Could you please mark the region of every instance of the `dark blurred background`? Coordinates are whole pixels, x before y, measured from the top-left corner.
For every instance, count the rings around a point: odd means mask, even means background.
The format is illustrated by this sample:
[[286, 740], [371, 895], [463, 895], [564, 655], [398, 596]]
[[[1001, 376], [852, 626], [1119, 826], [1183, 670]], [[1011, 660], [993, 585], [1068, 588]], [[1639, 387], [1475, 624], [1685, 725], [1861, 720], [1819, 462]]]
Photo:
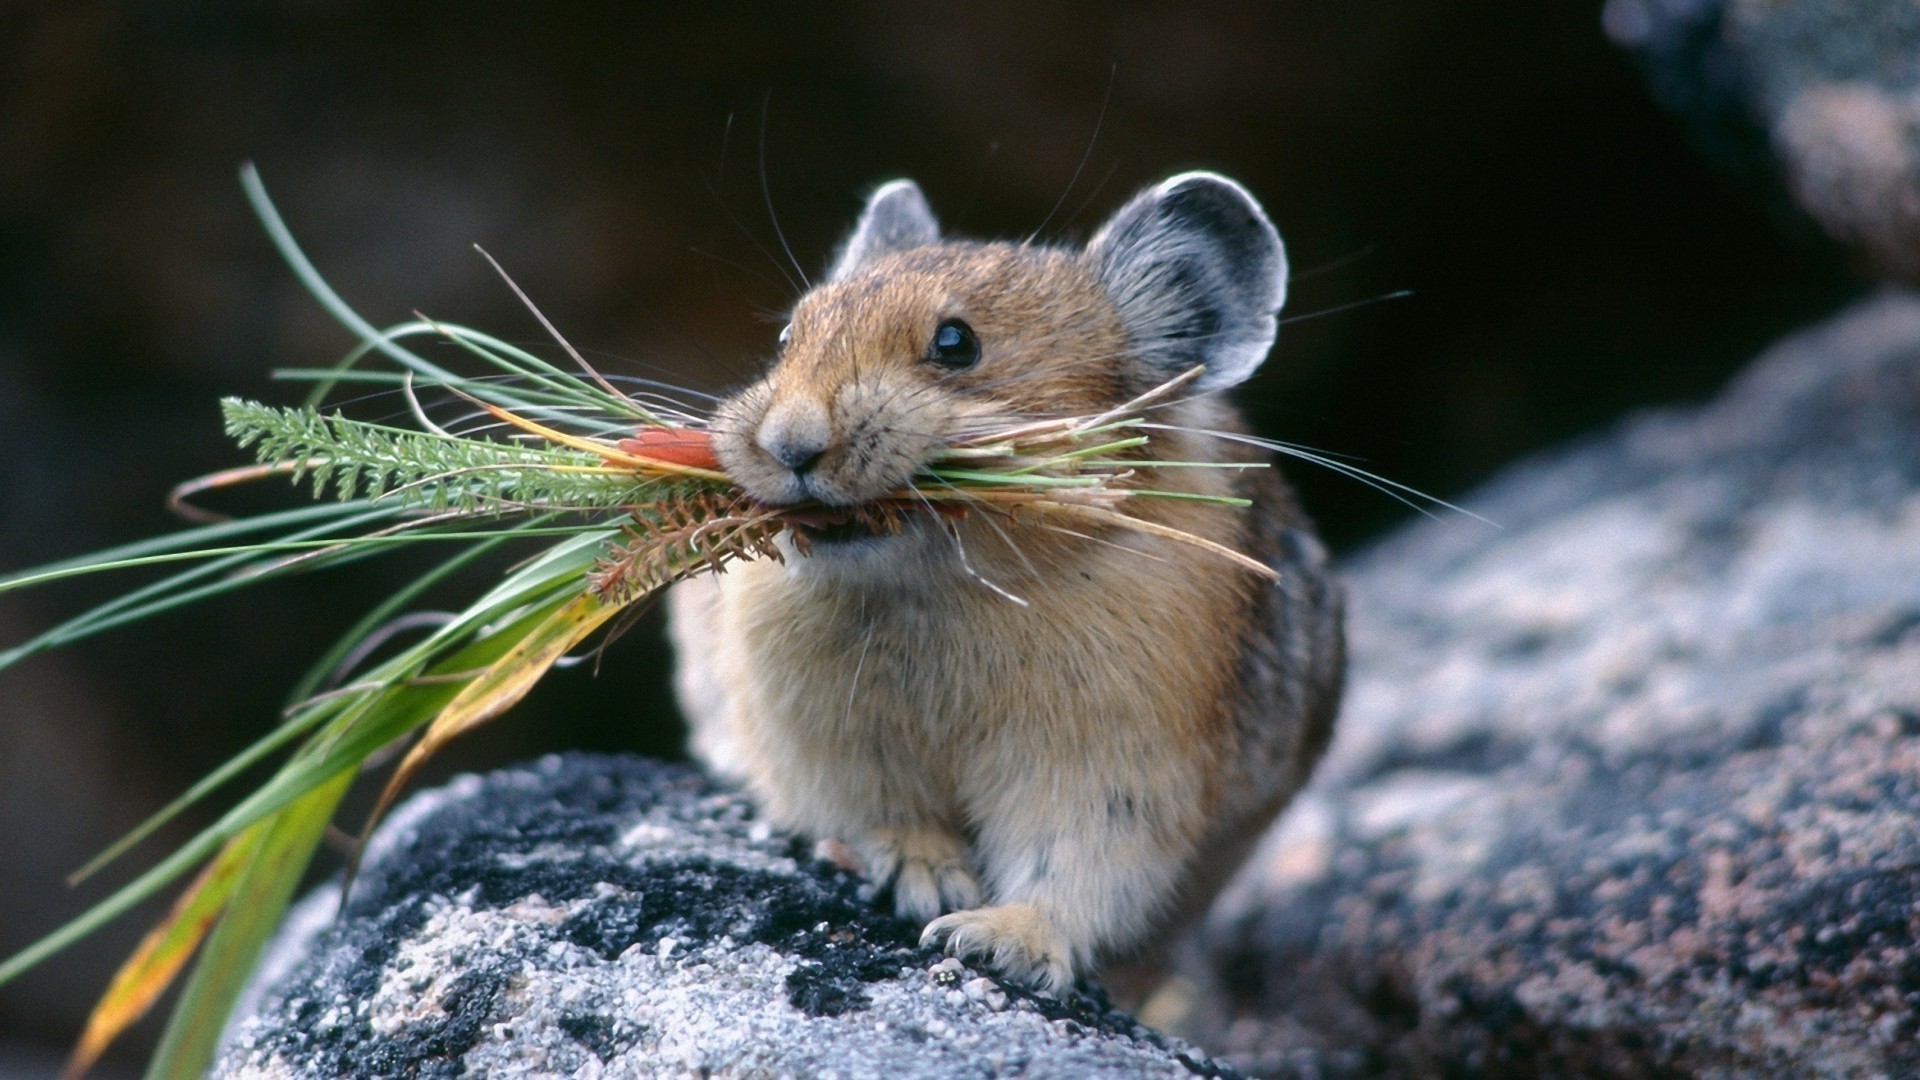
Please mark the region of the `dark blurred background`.
[[[1861, 290], [1841, 255], [1778, 205], [1713, 171], [1601, 32], [1598, 2], [1116, 3], [567, 5], [228, 1], [220, 4], [0, 4], [0, 572], [175, 528], [160, 503], [173, 481], [241, 461], [218, 431], [217, 397], [298, 398], [270, 369], [329, 363], [351, 345], [281, 266], [241, 198], [235, 169], [252, 159], [317, 265], [376, 324], [421, 311], [534, 343], [540, 330], [470, 248], [481, 243], [603, 368], [721, 392], [759, 369], [794, 291], [782, 242], [813, 273], [878, 180], [915, 176], [952, 232], [1078, 241], [1134, 189], [1185, 168], [1216, 168], [1247, 184], [1283, 231], [1297, 276], [1276, 354], [1241, 396], [1265, 434], [1356, 457], [1370, 470], [1445, 498], [1508, 462], [1647, 405], [1700, 399], [1768, 341]], [[101, 891], [63, 889], [64, 872], [264, 729], [303, 666], [411, 568], [402, 559], [286, 584], [102, 638], [0, 673], [0, 951], [13, 952]], [[562, 672], [506, 720], [446, 755], [435, 775], [567, 747], [679, 751], [658, 627], [648, 622], [613, 648], [601, 672]], [[0, 1035], [26, 1055], [67, 1042], [146, 916], [0, 990]], [[1408, 508], [1332, 473], [1296, 466], [1289, 471], [1334, 545], [1347, 552], [1409, 516]], [[123, 585], [92, 581], [0, 598], [0, 642], [11, 643]]]

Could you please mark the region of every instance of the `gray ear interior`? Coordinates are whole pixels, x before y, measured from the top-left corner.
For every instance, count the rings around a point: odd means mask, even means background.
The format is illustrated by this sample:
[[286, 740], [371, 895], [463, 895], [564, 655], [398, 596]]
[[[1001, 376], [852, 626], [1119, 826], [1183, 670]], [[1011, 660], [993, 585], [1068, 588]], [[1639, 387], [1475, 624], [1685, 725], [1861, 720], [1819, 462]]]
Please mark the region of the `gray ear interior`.
[[939, 241], [939, 226], [923, 194], [912, 180], [901, 179], [882, 185], [870, 197], [853, 232], [843, 244], [828, 275], [829, 281], [842, 279], [863, 264], [881, 255], [934, 244]]
[[1260, 366], [1273, 343], [1286, 290], [1287, 262], [1281, 239], [1259, 204], [1236, 182], [1211, 172], [1180, 174], [1136, 196], [1115, 214], [1089, 242], [1086, 254], [1120, 314], [1137, 349], [1159, 379], [1171, 377], [1202, 363], [1208, 368], [1194, 385], [1202, 391], [1240, 384]]

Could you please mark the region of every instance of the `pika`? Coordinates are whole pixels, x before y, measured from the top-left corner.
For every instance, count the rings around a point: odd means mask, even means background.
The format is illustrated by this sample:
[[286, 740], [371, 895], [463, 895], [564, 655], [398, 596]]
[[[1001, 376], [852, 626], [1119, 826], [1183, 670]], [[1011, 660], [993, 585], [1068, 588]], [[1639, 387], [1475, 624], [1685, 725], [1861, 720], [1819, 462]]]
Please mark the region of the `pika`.
[[1155, 461], [1255, 462], [1265, 458], [1220, 392], [1251, 376], [1272, 348], [1288, 276], [1283, 244], [1263, 209], [1237, 182], [1197, 171], [1174, 177], [1131, 198], [1082, 248], [946, 240], [918, 186], [902, 179], [875, 191], [824, 280], [796, 302], [770, 373], [723, 403], [712, 425], [718, 459], [754, 499], [769, 505], [860, 506], [902, 486], [948, 438], [990, 422], [1099, 413], [1202, 364], [1184, 399], [1158, 409], [1141, 470], [1157, 488], [1245, 498], [1251, 504], [1136, 499], [1129, 512], [1236, 549], [1276, 571], [1277, 583], [1198, 548], [1132, 529], [1059, 531], [913, 514], [896, 533], [840, 525], [808, 530], [806, 551], [678, 584], [669, 599], [680, 695], [698, 758], [748, 787], [771, 823], [848, 846], [902, 915], [925, 923], [923, 941], [983, 962], [1013, 981], [1056, 993], [1107, 964], [1139, 957], [1200, 911], [1307, 777], [1330, 739], [1345, 663], [1340, 592], [1309, 522], [1275, 469], [1152, 468]]

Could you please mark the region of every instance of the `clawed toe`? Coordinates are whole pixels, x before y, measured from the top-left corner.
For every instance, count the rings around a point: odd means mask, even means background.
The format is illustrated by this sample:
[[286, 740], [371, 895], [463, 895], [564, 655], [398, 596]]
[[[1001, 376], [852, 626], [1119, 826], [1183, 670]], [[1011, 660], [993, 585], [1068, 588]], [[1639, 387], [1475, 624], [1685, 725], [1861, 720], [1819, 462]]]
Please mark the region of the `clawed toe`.
[[891, 889], [895, 911], [900, 916], [922, 922], [956, 909], [974, 907], [982, 901], [982, 890], [968, 860], [964, 843], [955, 836], [936, 830], [902, 831], [888, 830], [875, 833], [861, 846], [869, 877]]
[[903, 859], [892, 883], [896, 912], [904, 917], [923, 922], [948, 911], [976, 906], [982, 900], [980, 887], [971, 869], [963, 863], [955, 861], [932, 863], [915, 859]]
[[1074, 978], [1070, 951], [1044, 914], [1030, 904], [1009, 904], [999, 906], [957, 911], [934, 920], [924, 929], [920, 943], [939, 947], [949, 955], [978, 960], [1007, 979], [1032, 988], [1056, 994], [1071, 988]]

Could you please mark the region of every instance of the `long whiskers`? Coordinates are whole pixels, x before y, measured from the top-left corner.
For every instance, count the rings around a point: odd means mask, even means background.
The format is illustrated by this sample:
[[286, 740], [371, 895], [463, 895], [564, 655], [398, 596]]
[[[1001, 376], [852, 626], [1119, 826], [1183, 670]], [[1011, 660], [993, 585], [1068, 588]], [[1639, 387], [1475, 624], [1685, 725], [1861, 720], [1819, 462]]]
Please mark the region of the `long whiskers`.
[[[995, 519], [997, 515], [987, 512], [980, 517], [999, 537], [1030, 574], [1037, 579], [1041, 573], [1028, 557], [1022, 548]], [[955, 486], [948, 482], [944, 485], [951, 490]], [[957, 525], [953, 526], [957, 533]], [[1004, 591], [996, 589], [1004, 595]], [[921, 501], [925, 502], [924, 494]]]
[[943, 524], [953, 540], [958, 560], [963, 572], [979, 584], [1005, 599], [1010, 601], [1023, 608], [1031, 606], [1029, 601], [1001, 586], [979, 572], [972, 564], [967, 554], [964, 542], [957, 524], [943, 519]]
[[763, 98], [758, 143], [758, 153], [761, 187], [769, 219], [779, 243], [803, 286], [807, 289], [812, 289], [812, 282], [794, 254], [780, 226], [771, 193], [770, 183], [766, 162], [766, 145], [772, 93], [770, 88]]
[[1497, 528], [1496, 523], [1472, 511], [1409, 486], [1372, 473], [1331, 454], [1294, 444], [1241, 433], [1146, 422], [1139, 425], [1145, 429], [1182, 433], [1244, 444], [1318, 465], [1364, 483], [1429, 518], [1438, 518], [1429, 508], [1435, 506], [1461, 514]]
[[847, 700], [842, 724], [850, 724], [864, 666], [877, 629], [875, 624], [866, 621], [866, 597], [862, 594], [860, 619], [866, 626], [866, 631], [858, 657], [849, 683]]
[[1118, 65], [1116, 61], [1110, 66], [1109, 77], [1095, 121], [1082, 156], [1068, 182], [1055, 204], [1025, 240], [1024, 244], [1032, 244], [1043, 232], [1064, 204], [1091, 158], [1112, 99]]
[[1316, 310], [1286, 317], [1279, 320], [1280, 325], [1292, 325], [1315, 319], [1340, 314], [1379, 303], [1414, 296], [1413, 290], [1401, 289], [1324, 309]]

